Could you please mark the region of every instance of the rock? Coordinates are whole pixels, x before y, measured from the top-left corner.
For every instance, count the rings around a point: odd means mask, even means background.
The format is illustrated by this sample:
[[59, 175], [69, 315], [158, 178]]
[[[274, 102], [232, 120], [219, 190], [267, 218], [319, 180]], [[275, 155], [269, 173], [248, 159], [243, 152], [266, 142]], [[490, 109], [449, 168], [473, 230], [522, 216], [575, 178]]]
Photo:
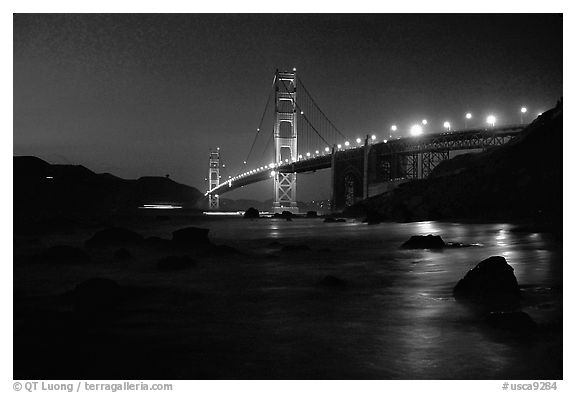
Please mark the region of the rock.
[[286, 221], [287, 221], [291, 222], [292, 220], [292, 218], [290, 217], [286, 217]]
[[130, 244], [137, 244], [142, 242], [143, 238], [140, 234], [124, 228], [112, 227], [96, 232], [90, 240], [86, 241], [86, 245], [90, 247], [97, 247], [114, 246]]
[[284, 252], [294, 252], [309, 251], [311, 250], [309, 246], [305, 245], [287, 245], [283, 247], [282, 247], [281, 251]]
[[173, 241], [176, 245], [188, 247], [191, 246], [207, 246], [211, 244], [208, 238], [209, 229], [205, 228], [191, 227], [186, 228], [182, 229], [173, 232]]
[[412, 236], [409, 240], [402, 244], [401, 248], [410, 249], [443, 249], [446, 245], [440, 236], [431, 235], [425, 236], [415, 235], [417, 236]]
[[40, 256], [40, 260], [48, 263], [55, 264], [82, 264], [90, 261], [89, 255], [83, 250], [79, 248], [70, 246], [62, 245], [50, 247], [43, 252]]
[[249, 207], [245, 212], [243, 216], [244, 218], [251, 219], [259, 218], [259, 211], [256, 209], [252, 207]]
[[454, 297], [458, 299], [465, 299], [484, 304], [513, 304], [517, 303], [520, 297], [520, 290], [512, 267], [507, 263], [505, 258], [500, 256], [494, 256], [482, 261], [469, 271], [456, 285], [453, 290]]
[[125, 248], [119, 248], [121, 249], [117, 249], [114, 253], [114, 259], [121, 260], [125, 260], [130, 259], [131, 255], [129, 251]]
[[116, 282], [110, 279], [102, 278], [91, 278], [77, 285], [73, 293], [74, 301], [76, 310], [80, 312], [93, 312], [110, 311], [116, 308], [121, 299], [121, 288]]
[[187, 269], [196, 266], [197, 262], [193, 259], [187, 256], [170, 256], [163, 258], [158, 261], [157, 266], [158, 270], [163, 271], [174, 271]]
[[330, 275], [323, 277], [319, 282], [318, 285], [325, 287], [336, 289], [345, 289], [347, 286], [347, 282], [337, 277]]
[[516, 311], [512, 312], [490, 312], [486, 318], [489, 325], [495, 328], [501, 329], [521, 334], [531, 333], [535, 330], [537, 326], [530, 316], [524, 312], [520, 311]]
[[318, 215], [316, 211], [309, 211], [306, 213], [306, 217], [309, 218], [314, 218], [318, 217]]
[[284, 218], [289, 219], [287, 218], [291, 218], [295, 215], [289, 211], [284, 211], [281, 213], [281, 217]]

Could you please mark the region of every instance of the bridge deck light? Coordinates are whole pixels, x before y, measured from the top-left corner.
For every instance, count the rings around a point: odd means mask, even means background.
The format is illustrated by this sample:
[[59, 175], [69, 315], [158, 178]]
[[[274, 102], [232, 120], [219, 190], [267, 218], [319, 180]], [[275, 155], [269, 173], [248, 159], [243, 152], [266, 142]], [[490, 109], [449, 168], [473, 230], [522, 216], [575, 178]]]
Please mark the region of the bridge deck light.
[[396, 129], [398, 129], [396, 125], [392, 125], [391, 127], [391, 131], [394, 132], [398, 130]]
[[522, 107], [520, 111], [521, 112], [520, 115], [520, 123], [522, 123], [523, 125], [524, 121], [523, 118], [525, 113], [527, 112], [527, 108], [526, 107]]
[[274, 177], [276, 175], [276, 171], [272, 170], [270, 173], [271, 177]]
[[423, 119], [422, 122], [423, 125], [427, 125], [428, 123], [426, 119]]
[[492, 126], [493, 127], [495, 126], [496, 118], [494, 115], [489, 115], [486, 120], [486, 122]]
[[327, 152], [331, 151], [330, 150], [329, 147], [325, 147], [324, 151]]
[[465, 117], [467, 118], [465, 119], [471, 119], [472, 118], [472, 114], [470, 113], [466, 113]]
[[359, 145], [361, 142], [361, 138], [357, 138], [356, 141]]
[[375, 141], [376, 139], [376, 135], [372, 135], [371, 138], [372, 141]]
[[410, 134], [413, 136], [418, 136], [422, 134], [423, 132], [422, 126], [418, 124], [414, 125], [413, 125], [410, 130]]
[[310, 152], [307, 152], [306, 155], [308, 157], [310, 157], [311, 153], [310, 155]]
[[347, 148], [350, 144], [350, 142], [348, 141], [347, 142], [346, 140], [345, 145]]
[[270, 168], [274, 168], [275, 164], [274, 163], [270, 163], [269, 166]]
[[337, 146], [338, 149], [341, 149], [342, 147], [341, 143], [340, 145], [339, 143]]
[[319, 154], [319, 150], [316, 150], [315, 153], [317, 156]]
[[443, 125], [444, 127], [445, 128], [449, 130], [450, 132], [451, 127], [450, 122], [446, 121], [445, 121]]

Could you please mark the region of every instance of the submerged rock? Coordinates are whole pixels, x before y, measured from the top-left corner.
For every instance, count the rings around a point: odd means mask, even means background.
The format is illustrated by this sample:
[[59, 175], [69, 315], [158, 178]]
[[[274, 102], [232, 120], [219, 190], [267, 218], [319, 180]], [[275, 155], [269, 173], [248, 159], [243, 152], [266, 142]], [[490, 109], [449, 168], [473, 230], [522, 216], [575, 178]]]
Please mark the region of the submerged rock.
[[306, 213], [306, 217], [309, 218], [314, 218], [318, 217], [318, 215], [316, 211], [309, 211]]
[[187, 256], [170, 256], [163, 258], [158, 261], [157, 266], [158, 270], [163, 271], [172, 271], [188, 269], [197, 265], [197, 262], [193, 259]]
[[173, 241], [176, 245], [183, 246], [206, 246], [211, 244], [208, 238], [209, 229], [205, 228], [192, 227], [188, 227], [173, 232]]
[[520, 299], [520, 291], [517, 280], [514, 274], [514, 269], [509, 265], [504, 257], [498, 256], [494, 256], [480, 262], [463, 277], [456, 285], [453, 290], [454, 297], [458, 299], [465, 299], [480, 303], [489, 304], [514, 304]]
[[244, 218], [251, 219], [259, 218], [259, 211], [256, 209], [252, 207], [249, 207], [245, 212], [243, 216]]
[[93, 247], [113, 246], [131, 244], [137, 244], [143, 242], [143, 237], [139, 234], [133, 231], [124, 228], [112, 227], [97, 232], [86, 242], [86, 246]]
[[412, 236], [409, 240], [402, 244], [401, 248], [410, 249], [443, 249], [446, 245], [440, 236], [430, 235], [425, 236], [417, 235], [416, 236]]

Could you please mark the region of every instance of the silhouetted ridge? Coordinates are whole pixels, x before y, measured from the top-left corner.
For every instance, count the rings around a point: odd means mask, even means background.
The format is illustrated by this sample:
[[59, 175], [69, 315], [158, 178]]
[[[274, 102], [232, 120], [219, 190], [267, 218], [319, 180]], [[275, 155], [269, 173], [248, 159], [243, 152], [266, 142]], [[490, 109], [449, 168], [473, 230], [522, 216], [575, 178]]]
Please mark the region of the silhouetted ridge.
[[19, 218], [16, 222], [22, 225], [29, 219], [35, 220], [44, 218], [69, 216], [84, 217], [98, 217], [102, 215], [133, 212], [143, 204], [167, 203], [178, 204], [185, 208], [198, 208], [203, 199], [202, 193], [195, 188], [178, 183], [164, 177], [143, 177], [136, 180], [126, 180], [108, 173], [97, 174], [82, 165], [52, 165], [36, 157], [23, 156], [13, 158], [14, 166], [14, 202], [15, 216]]

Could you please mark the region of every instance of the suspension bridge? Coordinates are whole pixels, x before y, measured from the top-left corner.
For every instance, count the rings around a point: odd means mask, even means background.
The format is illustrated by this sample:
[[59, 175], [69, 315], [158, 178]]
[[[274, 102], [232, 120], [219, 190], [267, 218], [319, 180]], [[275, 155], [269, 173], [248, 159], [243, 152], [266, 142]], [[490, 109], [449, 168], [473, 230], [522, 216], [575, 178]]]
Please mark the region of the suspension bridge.
[[[333, 210], [340, 210], [361, 200], [390, 189], [403, 182], [426, 178], [439, 163], [450, 158], [454, 152], [469, 150], [481, 150], [505, 143], [525, 128], [524, 124], [449, 132], [428, 133], [415, 137], [389, 139], [378, 142], [368, 135], [363, 140], [358, 139], [353, 144], [332, 122], [319, 107], [294, 70], [290, 71], [276, 71], [270, 92], [250, 149], [240, 172], [226, 179], [220, 177], [220, 149], [210, 152], [209, 169], [209, 188], [204, 195], [208, 198], [210, 210], [219, 209], [219, 199], [222, 194], [257, 182], [273, 179], [273, 212], [278, 213], [285, 211], [298, 212], [296, 196], [297, 174], [331, 168], [331, 205]], [[264, 133], [266, 123], [269, 131]]]

